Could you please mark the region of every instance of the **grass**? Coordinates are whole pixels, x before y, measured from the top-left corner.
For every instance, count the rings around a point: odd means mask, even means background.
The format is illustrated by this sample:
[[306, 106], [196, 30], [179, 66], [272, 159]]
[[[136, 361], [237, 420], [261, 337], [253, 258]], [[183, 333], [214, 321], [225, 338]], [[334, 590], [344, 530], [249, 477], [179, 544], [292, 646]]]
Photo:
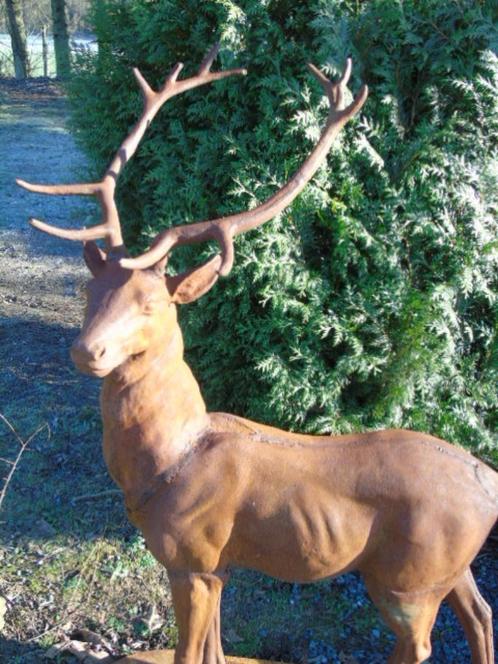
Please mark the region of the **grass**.
[[[96, 411], [84, 407], [79, 415], [69, 412], [52, 426], [50, 437], [44, 430], [28, 448], [8, 489], [3, 512], [0, 517], [6, 519], [1, 545], [0, 594], [8, 599], [3, 651], [12, 657], [25, 650], [27, 641], [33, 653], [24, 656], [23, 662], [38, 662], [41, 652], [77, 628], [86, 628], [105, 635], [119, 652], [142, 647], [146, 641], [163, 646], [175, 645], [176, 635], [166, 574], [156, 563], [145, 547], [143, 540], [129, 525], [118, 495], [99, 496], [103, 490], [112, 488], [101, 459], [99, 436], [99, 419]], [[2, 435], [0, 456], [10, 459], [15, 451], [15, 442]], [[163, 621], [152, 630], [147, 627], [147, 617], [152, 611], [161, 615]], [[29, 426], [29, 413], [20, 413], [21, 428]], [[95, 495], [94, 499], [77, 500], [80, 495]]]
[[307, 585], [292, 584], [265, 577], [253, 572], [237, 570], [225, 592], [225, 606], [222, 619], [225, 626], [224, 634], [227, 642], [226, 652], [250, 657], [256, 655], [269, 659], [306, 662], [319, 661], [325, 657], [327, 661], [353, 661], [350, 654], [356, 651], [369, 651], [369, 662], [384, 662], [386, 657], [376, 653], [384, 653], [392, 646], [392, 637], [381, 623], [377, 612], [367, 597], [362, 583], [357, 575], [350, 574], [340, 579]]
[[[52, 417], [51, 434], [43, 430], [27, 450], [9, 487], [2, 517], [7, 519], [1, 550], [0, 594], [7, 598], [8, 606], [3, 648], [10, 661], [37, 662], [44, 651], [77, 629], [85, 628], [104, 636], [121, 653], [146, 647], [175, 647], [177, 636], [166, 574], [148, 552], [142, 538], [128, 523], [119, 496], [98, 496], [112, 487], [104, 468], [100, 450], [100, 422], [96, 408], [84, 407], [77, 412], [68, 405], [57, 413], [57, 422]], [[329, 643], [332, 638], [346, 650], [350, 648], [351, 631], [357, 631], [359, 640], [376, 628], [388, 640], [375, 611], [367, 601], [356, 580], [347, 586], [342, 582], [317, 584], [302, 587], [273, 580], [249, 571], [236, 571], [225, 592], [223, 618], [225, 651], [243, 656], [259, 656], [296, 661], [296, 655], [309, 656], [310, 643]], [[18, 412], [18, 422], [24, 433], [36, 424], [31, 411]], [[0, 456], [12, 455], [17, 447], [15, 441], [3, 435]], [[59, 655], [59, 662], [74, 661], [70, 655]], [[78, 496], [95, 493], [95, 498], [79, 501]]]

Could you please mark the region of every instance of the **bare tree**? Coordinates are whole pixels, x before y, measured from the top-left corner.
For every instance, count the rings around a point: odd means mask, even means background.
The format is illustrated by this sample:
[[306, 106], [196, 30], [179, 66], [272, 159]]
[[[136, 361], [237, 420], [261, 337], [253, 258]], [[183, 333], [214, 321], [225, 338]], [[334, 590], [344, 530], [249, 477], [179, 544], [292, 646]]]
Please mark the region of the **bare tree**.
[[67, 77], [70, 73], [70, 56], [69, 39], [65, 9], [65, 0], [51, 0], [53, 28], [53, 36], [57, 76], [62, 78]]
[[50, 0], [36, 0], [36, 2], [32, 0], [22, 0], [23, 8], [23, 12], [26, 31], [28, 35], [35, 33], [39, 33], [43, 27], [51, 24], [51, 15]]
[[26, 34], [23, 16], [22, 0], [6, 0], [7, 20], [7, 25], [11, 40], [15, 74], [16, 79], [22, 79], [27, 77], [29, 65], [26, 41]]
[[70, 34], [78, 30], [88, 30], [90, 27], [88, 23], [88, 15], [90, 3], [89, 0], [66, 0], [66, 13]]
[[[44, 25], [48, 26], [51, 22], [51, 0], [17, 0], [17, 2], [21, 1], [23, 12], [26, 34], [37, 33], [42, 30]], [[88, 19], [90, 0], [65, 0], [67, 25], [70, 35], [76, 31], [87, 31], [91, 29]], [[6, 14], [4, 10], [4, 3], [0, 0], [0, 32], [8, 32]]]

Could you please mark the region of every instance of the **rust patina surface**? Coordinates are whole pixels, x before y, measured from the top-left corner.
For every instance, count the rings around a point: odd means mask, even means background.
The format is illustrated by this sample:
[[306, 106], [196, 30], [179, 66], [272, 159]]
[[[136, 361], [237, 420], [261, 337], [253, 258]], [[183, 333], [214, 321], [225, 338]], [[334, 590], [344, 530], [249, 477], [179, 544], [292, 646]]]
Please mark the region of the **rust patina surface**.
[[[56, 194], [94, 194], [102, 204], [103, 220], [98, 226], [83, 230], [63, 230], [33, 219], [36, 228], [69, 239], [85, 241], [84, 258], [93, 276], [87, 288], [87, 309], [82, 329], [70, 352], [79, 370], [104, 379], [101, 396], [105, 457], [110, 473], [123, 492], [130, 519], [142, 531], [152, 553], [168, 570], [179, 634], [174, 664], [223, 664], [220, 634], [220, 598], [232, 566], [252, 568], [289, 582], [311, 582], [355, 569], [362, 573], [372, 599], [398, 639], [390, 664], [414, 664], [425, 661], [430, 655], [430, 633], [441, 601], [446, 597], [466, 631], [474, 664], [494, 664], [491, 611], [476, 588], [469, 566], [498, 517], [498, 475], [468, 453], [430, 435], [404, 430], [391, 430], [335, 436], [313, 436], [293, 434], [225, 413], [208, 413], [195, 378], [183, 358], [183, 339], [177, 320], [177, 306], [194, 301], [213, 286], [220, 275], [227, 275], [233, 262], [233, 237], [269, 220], [295, 198], [322, 162], [338, 132], [360, 109], [368, 96], [365, 85], [348, 107], [343, 100], [352, 65], [349, 60], [339, 83], [331, 83], [318, 69], [309, 66], [329, 97], [330, 113], [321, 138], [303, 165], [282, 189], [255, 209], [228, 217], [169, 229], [159, 235], [148, 252], [133, 260], [125, 253], [114, 196], [116, 179], [162, 104], [177, 93], [244, 70], [210, 72], [217, 48], [213, 48], [194, 77], [177, 81], [182, 65], [176, 65], [159, 91], [155, 93], [137, 70], [135, 74], [144, 97], [144, 110], [99, 183], [53, 186], [18, 183], [33, 191]], [[210, 239], [218, 240], [222, 252], [202, 266], [176, 276], [165, 275], [168, 253], [177, 245]], [[148, 655], [165, 664], [171, 654]], [[96, 238], [106, 238], [106, 251], [94, 244]], [[134, 661], [151, 661], [138, 654]]]

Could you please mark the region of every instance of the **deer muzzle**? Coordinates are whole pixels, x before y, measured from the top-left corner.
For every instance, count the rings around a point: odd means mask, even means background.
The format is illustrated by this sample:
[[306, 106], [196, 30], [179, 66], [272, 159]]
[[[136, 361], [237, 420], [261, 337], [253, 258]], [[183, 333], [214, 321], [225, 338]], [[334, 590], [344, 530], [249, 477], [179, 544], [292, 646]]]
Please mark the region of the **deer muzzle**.
[[111, 372], [115, 365], [108, 362], [108, 354], [104, 343], [97, 341], [87, 340], [80, 335], [73, 344], [70, 351], [71, 357], [78, 370], [86, 374], [102, 377]]

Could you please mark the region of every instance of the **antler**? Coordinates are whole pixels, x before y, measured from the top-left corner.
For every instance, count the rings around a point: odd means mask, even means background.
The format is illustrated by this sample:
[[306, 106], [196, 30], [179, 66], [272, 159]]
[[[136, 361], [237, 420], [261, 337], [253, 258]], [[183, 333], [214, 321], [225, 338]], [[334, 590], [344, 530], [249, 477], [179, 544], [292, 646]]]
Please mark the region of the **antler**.
[[312, 64], [307, 65], [311, 72], [319, 81], [328, 97], [330, 105], [329, 116], [319, 141], [307, 159], [284, 187], [264, 202], [252, 210], [208, 221], [199, 222], [194, 224], [178, 226], [168, 229], [159, 234], [148, 251], [136, 258], [122, 258], [119, 263], [127, 269], [144, 269], [160, 261], [175, 246], [211, 240], [215, 240], [221, 245], [221, 264], [219, 270], [220, 275], [227, 275], [232, 268], [234, 257], [233, 239], [236, 235], [261, 225], [275, 216], [291, 203], [312, 177], [325, 158], [335, 138], [343, 127], [362, 107], [368, 97], [368, 88], [364, 84], [358, 95], [348, 107], [344, 109], [344, 93], [351, 74], [352, 62], [348, 57], [343, 74], [337, 83], [333, 83]]
[[247, 74], [246, 69], [239, 68], [218, 72], [211, 72], [210, 68], [220, 48], [218, 42], [210, 50], [202, 62], [195, 76], [181, 81], [177, 79], [183, 67], [182, 63], [176, 64], [167, 77], [162, 87], [157, 92], [152, 89], [137, 68], [132, 69], [142, 93], [144, 105], [141, 116], [114, 156], [101, 181], [95, 183], [79, 184], [47, 185], [32, 184], [20, 179], [16, 179], [17, 184], [32, 192], [60, 195], [95, 195], [99, 200], [102, 210], [102, 220], [100, 224], [87, 229], [72, 230], [59, 228], [33, 218], [30, 219], [30, 224], [39, 230], [65, 239], [85, 241], [105, 238], [110, 250], [124, 247], [118, 212], [114, 198], [117, 179], [120, 172], [135, 152], [147, 128], [163, 104], [172, 97], [193, 88], [236, 74]]

